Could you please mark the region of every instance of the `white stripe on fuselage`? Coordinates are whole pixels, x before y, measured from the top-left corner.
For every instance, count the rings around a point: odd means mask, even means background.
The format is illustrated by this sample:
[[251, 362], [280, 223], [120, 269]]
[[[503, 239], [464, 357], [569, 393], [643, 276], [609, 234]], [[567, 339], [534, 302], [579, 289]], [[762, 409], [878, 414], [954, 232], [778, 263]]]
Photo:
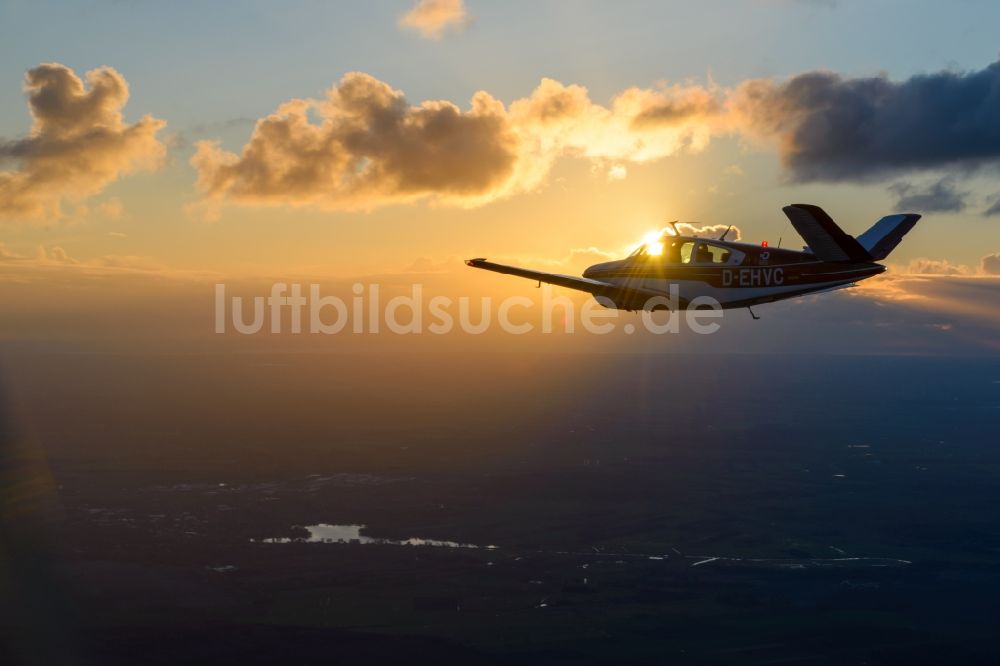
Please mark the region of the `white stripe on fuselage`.
[[605, 282], [628, 288], [640, 288], [669, 294], [671, 285], [677, 285], [679, 299], [690, 301], [701, 296], [713, 298], [725, 307], [729, 303], [768, 298], [780, 299], [829, 289], [850, 284], [864, 278], [856, 278], [848, 280], [834, 280], [820, 283], [757, 287], [715, 287], [708, 283], [700, 280], [679, 280], [659, 278], [604, 278]]

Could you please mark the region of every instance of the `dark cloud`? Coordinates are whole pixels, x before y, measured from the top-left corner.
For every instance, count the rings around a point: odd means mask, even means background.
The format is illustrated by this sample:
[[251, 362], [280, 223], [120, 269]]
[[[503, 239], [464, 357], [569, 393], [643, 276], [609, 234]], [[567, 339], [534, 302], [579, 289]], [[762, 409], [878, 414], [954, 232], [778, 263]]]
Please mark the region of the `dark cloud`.
[[741, 84], [732, 100], [739, 130], [778, 139], [782, 161], [793, 179], [799, 181], [859, 181], [881, 177], [892, 172], [956, 165], [974, 167], [1000, 159], [1000, 63], [994, 63], [981, 70], [970, 72], [940, 72], [915, 76], [897, 83], [885, 77], [849, 78], [827, 71], [803, 73], [783, 83], [761, 80]]
[[963, 210], [966, 206], [966, 199], [969, 193], [957, 189], [954, 178], [946, 177], [921, 187], [908, 182], [897, 182], [888, 187], [889, 192], [897, 196], [896, 209], [909, 212], [955, 212]]
[[1000, 215], [1000, 193], [991, 198], [992, 203], [983, 213], [984, 216], [991, 216]]
[[72, 70], [62, 64], [43, 64], [28, 71], [24, 80], [33, 123], [30, 135], [20, 140], [0, 142], [0, 163], [14, 163], [14, 170], [0, 171], [0, 217], [29, 219], [58, 217], [63, 199], [79, 200], [97, 193], [124, 173], [137, 169], [154, 167], [164, 155], [164, 145], [156, 139], [156, 133], [166, 124], [148, 115], [131, 125], [124, 122], [121, 111], [129, 97], [128, 83], [116, 70], [106, 67], [89, 71], [86, 75], [87, 86]]
[[1000, 276], [1000, 253], [995, 253], [983, 257], [981, 261], [981, 273], [994, 276]]

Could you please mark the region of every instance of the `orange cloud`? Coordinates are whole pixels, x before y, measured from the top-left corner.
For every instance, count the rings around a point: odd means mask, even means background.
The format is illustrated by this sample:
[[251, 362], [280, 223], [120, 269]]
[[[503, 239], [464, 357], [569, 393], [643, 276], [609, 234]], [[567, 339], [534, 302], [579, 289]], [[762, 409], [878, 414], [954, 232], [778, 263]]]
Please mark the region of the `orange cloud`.
[[237, 154], [222, 150], [217, 143], [201, 141], [191, 162], [198, 172], [198, 185], [209, 201], [254, 205], [312, 206], [325, 209], [362, 209], [425, 198], [444, 204], [472, 206], [542, 186], [555, 161], [563, 155], [616, 163], [614, 177], [628, 176], [623, 162], [645, 162], [683, 151], [694, 152], [704, 147], [715, 128], [714, 109], [707, 118], [692, 114], [668, 123], [635, 122], [644, 112], [691, 97], [701, 101], [702, 94], [689, 87], [667, 87], [654, 91], [627, 90], [606, 106], [592, 102], [585, 87], [544, 79], [529, 97], [512, 102], [508, 108], [485, 91], [476, 92], [467, 111], [447, 101], [430, 101], [411, 106], [401, 92], [365, 73], [349, 73], [320, 100], [294, 99], [282, 104], [274, 113], [258, 121], [247, 145]]
[[[222, 150], [216, 143], [199, 141], [192, 163], [198, 171], [198, 187], [211, 199], [226, 199], [245, 204], [313, 205], [323, 208], [360, 208], [434, 195], [447, 202], [461, 202], [502, 190], [511, 178], [518, 157], [519, 139], [510, 126], [502, 104], [483, 91], [475, 94], [468, 112], [442, 100], [410, 107], [402, 93], [364, 73], [349, 73], [329, 92], [325, 100], [292, 100], [280, 106], [274, 114], [258, 121], [248, 144], [239, 156]], [[316, 113], [322, 122], [312, 123], [308, 114]]]
[[0, 171], [0, 218], [17, 219], [49, 219], [61, 217], [63, 200], [78, 201], [98, 193], [122, 175], [135, 170], [155, 168], [164, 156], [166, 146], [155, 138], [166, 122], [147, 115], [131, 125], [124, 122], [121, 111], [129, 97], [128, 83], [116, 70], [106, 67], [89, 71], [86, 75], [87, 86], [70, 68], [60, 64], [42, 64], [28, 71], [24, 80], [33, 124], [29, 135], [22, 139], [0, 143], [0, 163], [15, 163], [14, 170]]
[[[202, 190], [214, 201], [316, 206], [331, 209], [366, 208], [423, 197], [439, 203], [470, 206], [541, 187], [558, 158], [573, 157], [594, 160], [611, 180], [627, 177], [629, 163], [640, 163], [704, 149], [715, 135], [738, 135], [777, 149], [788, 176], [797, 181], [877, 179], [900, 170], [917, 170], [961, 163], [972, 167], [1000, 156], [986, 121], [997, 102], [987, 94], [1000, 78], [1000, 62], [964, 75], [945, 72], [894, 82], [885, 77], [849, 78], [829, 72], [807, 72], [783, 81], [764, 79], [748, 80], [731, 89], [693, 84], [664, 84], [651, 88], [627, 88], [605, 105], [592, 101], [586, 88], [544, 78], [531, 94], [506, 106], [484, 90], [474, 94], [469, 111], [443, 100], [410, 105], [401, 92], [364, 73], [350, 73], [321, 100], [292, 99], [260, 122], [240, 155], [223, 151], [215, 145], [201, 142], [194, 160]], [[969, 107], [942, 102], [941, 87], [954, 86], [969, 102]], [[919, 204], [955, 207], [955, 202], [924, 201]], [[911, 104], [911, 97], [929, 103]]]
[[724, 232], [729, 231], [726, 235], [726, 240], [731, 241], [739, 241], [742, 237], [742, 233], [740, 228], [735, 225], [730, 226], [721, 224], [711, 225], [700, 225], [685, 223], [677, 223], [678, 230], [683, 234], [688, 235], [700, 236], [707, 238], [718, 238]]
[[144, 256], [110, 254], [81, 259], [71, 256], [63, 247], [39, 245], [32, 254], [15, 252], [0, 242], [0, 284], [21, 284], [31, 282], [44, 283], [51, 280], [65, 280], [67, 284], [80, 285], [75, 281], [84, 278], [99, 278], [123, 275], [128, 276], [142, 275], [160, 278], [194, 279], [205, 275], [173, 268], [153, 258]]
[[984, 256], [981, 260], [980, 272], [986, 275], [1000, 276], [1000, 253], [996, 253]]
[[400, 17], [399, 22], [400, 26], [417, 32], [426, 38], [436, 40], [441, 38], [446, 30], [451, 29], [458, 31], [463, 30], [468, 21], [468, 15], [464, 6], [464, 0], [418, 0], [412, 9]]
[[963, 264], [954, 264], [945, 259], [938, 260], [923, 258], [917, 258], [910, 261], [908, 265], [901, 270], [902, 274], [919, 275], [970, 275], [974, 273], [969, 267]]

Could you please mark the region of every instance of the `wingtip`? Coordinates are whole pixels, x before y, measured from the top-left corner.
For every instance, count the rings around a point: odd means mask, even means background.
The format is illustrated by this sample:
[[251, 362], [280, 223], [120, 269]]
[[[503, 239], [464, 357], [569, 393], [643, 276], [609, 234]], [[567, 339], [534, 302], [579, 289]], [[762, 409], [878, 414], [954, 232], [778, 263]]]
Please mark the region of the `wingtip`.
[[476, 267], [480, 263], [486, 261], [486, 258], [482, 257], [474, 258], [465, 260], [465, 265], [472, 267]]

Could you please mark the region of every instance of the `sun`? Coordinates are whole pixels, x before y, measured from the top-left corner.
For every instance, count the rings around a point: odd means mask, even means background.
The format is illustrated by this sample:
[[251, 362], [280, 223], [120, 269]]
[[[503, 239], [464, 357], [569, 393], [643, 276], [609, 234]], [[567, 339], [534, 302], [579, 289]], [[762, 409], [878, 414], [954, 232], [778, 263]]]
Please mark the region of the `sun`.
[[645, 247], [646, 254], [655, 256], [663, 253], [662, 231], [649, 231], [643, 238], [643, 244]]

